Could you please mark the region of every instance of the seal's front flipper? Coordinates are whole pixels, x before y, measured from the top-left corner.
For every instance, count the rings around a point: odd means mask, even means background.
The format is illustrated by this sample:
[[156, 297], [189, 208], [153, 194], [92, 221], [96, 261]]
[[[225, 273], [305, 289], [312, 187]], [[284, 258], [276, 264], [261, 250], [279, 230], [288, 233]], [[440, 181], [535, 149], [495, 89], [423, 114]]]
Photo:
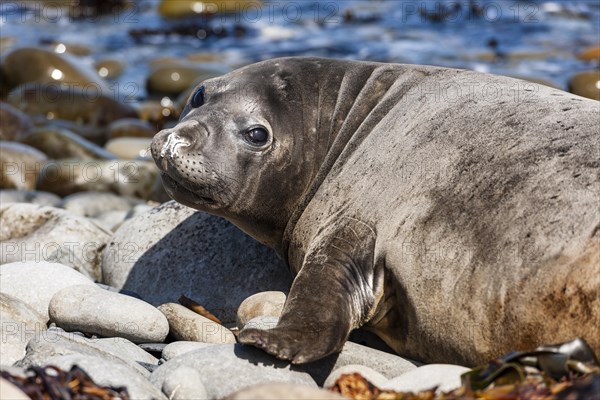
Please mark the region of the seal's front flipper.
[[264, 330], [252, 328], [241, 330], [239, 337], [240, 342], [258, 347], [279, 358], [289, 360], [296, 364], [311, 362], [341, 350], [351, 330], [360, 326], [370, 317], [376, 301], [380, 296], [383, 280], [383, 271], [379, 271], [374, 265], [375, 232], [365, 224], [354, 219], [345, 218], [329, 226], [318, 234], [307, 254], [303, 265], [293, 284], [278, 325], [272, 329]]

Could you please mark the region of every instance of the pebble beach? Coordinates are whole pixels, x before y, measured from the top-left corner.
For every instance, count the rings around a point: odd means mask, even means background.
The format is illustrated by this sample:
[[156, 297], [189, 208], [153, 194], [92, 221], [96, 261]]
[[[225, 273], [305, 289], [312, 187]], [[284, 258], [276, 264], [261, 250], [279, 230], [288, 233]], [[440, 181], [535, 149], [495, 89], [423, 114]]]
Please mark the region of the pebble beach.
[[[0, 372], [1, 399], [41, 398], [10, 383], [7, 375], [23, 380], [51, 367], [67, 372], [79, 367], [96, 385], [114, 389], [113, 398], [150, 399], [343, 399], [338, 379], [357, 373], [381, 391], [414, 393], [429, 390], [431, 396], [459, 389], [472, 366], [424, 363], [396, 355], [385, 343], [366, 330], [355, 331], [340, 354], [297, 367], [237, 341], [238, 332], [246, 327], [275, 327], [294, 278], [276, 252], [257, 242], [222, 218], [193, 210], [170, 199], [162, 185], [159, 171], [148, 149], [155, 133], [175, 125], [193, 89], [202, 81], [255, 62], [281, 56], [305, 55], [461, 68], [514, 77], [529, 85], [546, 85], [600, 101], [600, 4], [590, 1], [328, 1], [181, 0], [37, 1], [0, 2]], [[119, 387], [127, 391], [123, 398], [116, 394]]]

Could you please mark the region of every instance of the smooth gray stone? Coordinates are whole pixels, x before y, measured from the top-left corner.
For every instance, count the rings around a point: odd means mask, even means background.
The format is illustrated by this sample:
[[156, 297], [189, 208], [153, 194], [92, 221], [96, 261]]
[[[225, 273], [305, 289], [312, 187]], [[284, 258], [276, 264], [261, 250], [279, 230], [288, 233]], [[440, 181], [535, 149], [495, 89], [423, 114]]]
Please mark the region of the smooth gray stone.
[[101, 289], [96, 286], [75, 285], [62, 289], [53, 296], [48, 308], [50, 317], [57, 325], [68, 331], [75, 330], [97, 334], [101, 336], [110, 337], [116, 336], [126, 338], [136, 343], [151, 342], [160, 342], [164, 340], [169, 332], [169, 324], [166, 317], [153, 306], [141, 300], [125, 295]]
[[28, 396], [20, 389], [15, 385], [9, 381], [1, 377], [0, 378], [0, 398], [7, 400], [30, 400], [30, 397]]
[[356, 364], [365, 366], [373, 369], [389, 379], [393, 377], [398, 376], [408, 371], [416, 369], [415, 364], [410, 360], [405, 359], [397, 355], [391, 354], [364, 346], [351, 342], [347, 342], [336, 361], [335, 369], [347, 365]]
[[359, 365], [367, 367], [379, 373], [388, 379], [390, 379], [417, 368], [413, 361], [405, 359], [399, 356], [374, 349], [348, 341], [344, 345], [341, 353], [334, 354], [312, 363], [298, 366], [301, 369], [310, 373], [319, 386], [323, 386], [326, 379], [335, 369], [349, 365]]
[[157, 363], [156, 359], [150, 355], [142, 354], [143, 350], [132, 348], [137, 346], [126, 340], [121, 338], [95, 339], [89, 339], [67, 332], [60, 332], [56, 330], [48, 330], [37, 334], [28, 342], [26, 356], [15, 365], [22, 367], [39, 366], [47, 365], [49, 359], [56, 356], [76, 354], [88, 355], [105, 359], [116, 363], [120, 363], [134, 369], [139, 374], [143, 376], [149, 376], [149, 371], [140, 364], [140, 362]]
[[286, 294], [280, 291], [268, 291], [254, 294], [245, 299], [240, 305], [237, 311], [237, 317], [236, 322], [238, 329], [242, 329], [249, 321], [257, 317], [264, 316], [274, 317], [278, 318], [281, 314], [286, 298]]
[[0, 326], [1, 330], [0, 361], [2, 364], [11, 365], [20, 360], [25, 356], [27, 343], [36, 333], [46, 329], [47, 318], [39, 313], [33, 308], [17, 298], [4, 293], [0, 293]]
[[[126, 218], [129, 219], [136, 217], [149, 211], [156, 207], [158, 204], [157, 202], [155, 206], [148, 204], [138, 204], [131, 208], [129, 212], [128, 213]], [[148, 203], [152, 203], [154, 202], [150, 202]]]
[[446, 364], [429, 364], [408, 372], [395, 378], [390, 380], [379, 388], [383, 390], [391, 390], [399, 392], [417, 392], [430, 389], [437, 386], [437, 392], [446, 392], [454, 390], [461, 386], [461, 375], [471, 369], [462, 366]]
[[86, 285], [93, 288], [94, 284], [89, 278], [70, 267], [62, 264], [41, 261], [37, 262], [17, 262], [0, 265], [0, 292], [6, 293], [19, 299], [29, 305], [48, 320], [48, 307], [51, 299], [57, 292], [66, 287], [74, 285]]
[[128, 211], [108, 211], [96, 217], [89, 219], [104, 229], [112, 232], [116, 231], [127, 218]]
[[171, 400], [205, 399], [209, 397], [202, 381], [200, 374], [196, 369], [186, 366], [182, 366], [169, 373], [166, 377], [162, 387], [163, 393]]
[[279, 320], [279, 318], [274, 316], [258, 316], [253, 318], [246, 323], [243, 328], [271, 329], [276, 327]]
[[377, 387], [380, 387], [388, 381], [388, 379], [380, 373], [376, 371], [371, 368], [361, 365], [350, 364], [342, 367], [337, 368], [328, 376], [323, 385], [323, 388], [330, 389], [340, 377], [345, 374], [349, 374], [358, 373], [364, 378]]
[[144, 366], [144, 368], [148, 369], [148, 365], [158, 366], [158, 359], [138, 346], [134, 343], [124, 338], [118, 337], [113, 337], [111, 338], [104, 338], [91, 340], [89, 345], [100, 350], [102, 350], [114, 355], [119, 358], [128, 362], [134, 362]]
[[[241, 302], [249, 296], [260, 291], [273, 290], [288, 291], [292, 278], [286, 267], [273, 251], [253, 240], [224, 219], [200, 212], [171, 201], [123, 223], [110, 240], [102, 255], [103, 282], [111, 286], [135, 291], [151, 304], [156, 305], [177, 301], [182, 294], [201, 304], [226, 324], [235, 322], [237, 310]], [[226, 287], [232, 290], [222, 290]]]
[[61, 202], [61, 198], [53, 193], [38, 191], [29, 191], [14, 189], [4, 189], [0, 191], [0, 206], [10, 203], [29, 203], [44, 206], [51, 206], [56, 207]]
[[128, 212], [136, 204], [141, 201], [124, 197], [113, 193], [105, 192], [82, 192], [72, 194], [64, 198], [59, 206], [73, 214], [86, 217], [97, 217], [109, 211], [123, 211]]
[[346, 398], [337, 393], [321, 389], [303, 385], [278, 383], [272, 384], [260, 384], [243, 389], [226, 397], [225, 400], [342, 400]]
[[163, 387], [164, 381], [171, 372], [183, 366], [191, 367], [199, 372], [210, 399], [222, 398], [245, 387], [262, 383], [269, 383], [276, 382], [301, 384], [316, 387], [315, 383], [308, 373], [300, 371], [286, 362], [277, 359], [256, 348], [234, 344], [213, 345], [213, 346], [187, 353], [172, 359], [161, 365], [152, 373], [150, 380], [156, 387]]
[[48, 160], [46, 155], [38, 150], [30, 146], [21, 143], [9, 141], [0, 141], [0, 164], [2, 167], [0, 170], [0, 189], [9, 189], [32, 190], [36, 189], [36, 178], [40, 170]]
[[99, 280], [101, 276], [100, 265], [100, 251], [110, 238], [110, 233], [85, 218], [71, 214], [63, 209], [22, 203], [11, 203], [0, 206], [0, 225], [2, 229], [0, 233], [0, 264], [21, 261], [28, 261], [37, 262], [44, 261], [55, 262], [67, 265], [95, 280]]
[[166, 397], [143, 376], [127, 365], [122, 363], [116, 362], [100, 357], [81, 354], [71, 354], [69, 355], [58, 356], [48, 359], [45, 365], [54, 365], [65, 370], [69, 370], [72, 366], [76, 365], [84, 370], [96, 384], [104, 386], [117, 387], [126, 387], [131, 399], [153, 399], [166, 400]]
[[47, 329], [46, 326], [47, 318], [32, 307], [18, 298], [6, 293], [0, 292], [0, 317], [5, 318], [24, 325], [29, 330], [34, 328], [38, 330], [43, 326], [43, 330]]
[[169, 328], [169, 332], [175, 339], [180, 340], [193, 341], [218, 344], [227, 343], [236, 343], [236, 339], [233, 333], [225, 327], [179, 304], [173, 303], [168, 303], [157, 307], [165, 316], [168, 321]]
[[111, 286], [100, 283], [96, 283], [97, 287], [111, 292], [118, 293], [132, 297], [138, 299], [143, 300], [140, 295], [132, 291], [126, 290], [120, 290]]
[[167, 361], [180, 355], [211, 346], [216, 345], [211, 343], [206, 343], [194, 341], [178, 341], [167, 344], [162, 351], [162, 358]]
[[11, 375], [24, 378], [32, 375], [31, 371], [26, 371], [26, 369], [22, 367], [19, 367], [11, 365], [0, 363], [0, 371], [10, 373]]
[[158, 169], [154, 163], [146, 160], [96, 160], [60, 159], [47, 162], [41, 170], [37, 180], [36, 188], [65, 196], [84, 191], [103, 192], [113, 192], [124, 196], [145, 199], [151, 194], [155, 182], [158, 176]]

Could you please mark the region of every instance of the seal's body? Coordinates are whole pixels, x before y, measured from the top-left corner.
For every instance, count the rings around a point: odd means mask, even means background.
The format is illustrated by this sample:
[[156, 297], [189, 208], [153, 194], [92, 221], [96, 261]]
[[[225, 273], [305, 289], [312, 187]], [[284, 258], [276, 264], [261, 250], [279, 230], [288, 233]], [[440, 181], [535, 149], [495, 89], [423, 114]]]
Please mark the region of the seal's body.
[[600, 139], [598, 123], [600, 103], [543, 86], [509, 78], [444, 68], [307, 58], [283, 58], [255, 64], [203, 83], [190, 99], [179, 125], [156, 135], [152, 149], [169, 194], [184, 204], [223, 216], [260, 241], [276, 249], [297, 275], [277, 328], [269, 330], [245, 329], [239, 339], [295, 363], [309, 362], [340, 350], [350, 331], [365, 324], [402, 355], [428, 362], [476, 364], [510, 351], [584, 336], [596, 351], [600, 350]]

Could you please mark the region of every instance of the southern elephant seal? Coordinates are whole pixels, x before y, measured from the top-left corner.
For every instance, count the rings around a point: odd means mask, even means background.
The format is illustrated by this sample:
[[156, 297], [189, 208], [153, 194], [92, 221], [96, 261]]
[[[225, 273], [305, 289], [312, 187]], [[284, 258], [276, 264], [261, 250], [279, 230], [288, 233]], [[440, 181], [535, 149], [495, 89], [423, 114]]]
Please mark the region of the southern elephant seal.
[[177, 126], [156, 134], [151, 148], [169, 194], [180, 203], [225, 217], [253, 237], [275, 249], [296, 276], [277, 328], [269, 330], [245, 329], [239, 339], [295, 363], [308, 363], [340, 350], [350, 331], [366, 324], [400, 354], [427, 362], [449, 362], [474, 365], [512, 350], [526, 349], [583, 336], [597, 353], [600, 349], [600, 140], [598, 120], [600, 103], [551, 88], [509, 78], [447, 68], [312, 58], [281, 58], [254, 64], [202, 83], [191, 96]]

